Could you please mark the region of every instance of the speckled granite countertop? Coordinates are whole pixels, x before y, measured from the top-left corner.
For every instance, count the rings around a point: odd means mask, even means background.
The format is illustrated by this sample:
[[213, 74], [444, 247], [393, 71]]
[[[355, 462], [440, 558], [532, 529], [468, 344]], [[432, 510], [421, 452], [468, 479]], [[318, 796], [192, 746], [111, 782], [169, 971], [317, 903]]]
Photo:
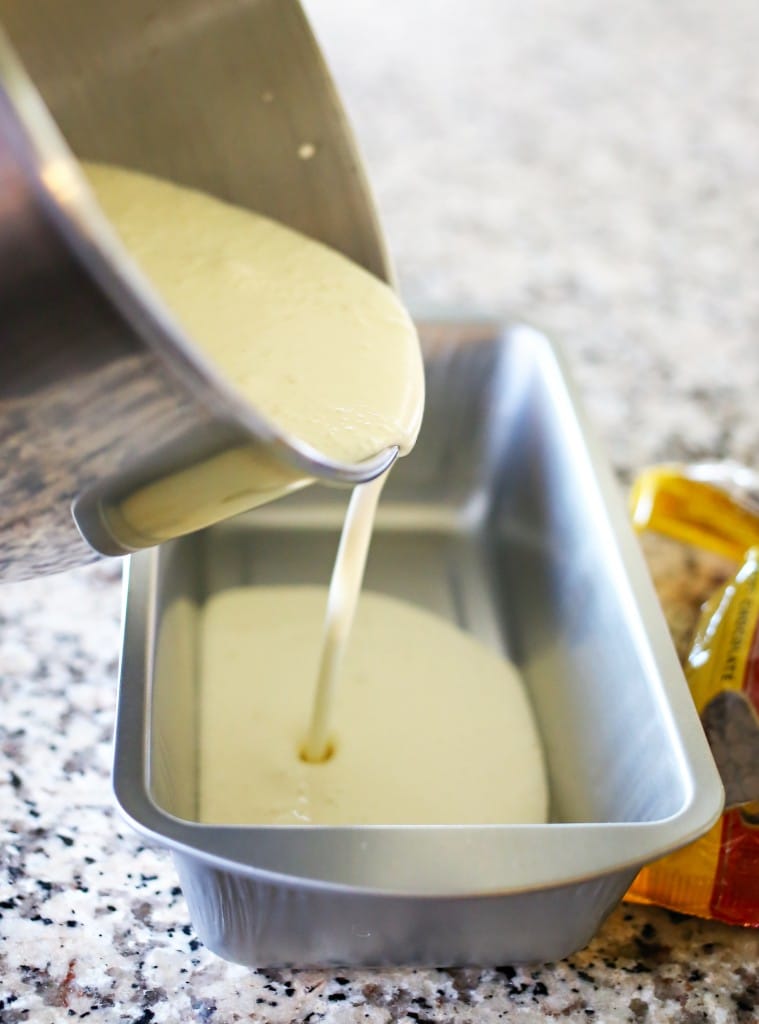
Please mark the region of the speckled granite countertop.
[[144, 847], [112, 810], [109, 781], [111, 732], [119, 623], [119, 574], [116, 566], [96, 566], [68, 575], [0, 589], [0, 914], [0, 1023], [51, 1022], [80, 1017], [93, 1022], [195, 1022], [225, 1024], [235, 1021], [310, 1022], [488, 1022], [506, 1018], [524, 1024], [548, 1020], [698, 1024], [756, 1021], [759, 1014], [759, 934], [633, 906], [617, 909], [588, 949], [563, 962], [527, 968], [504, 965], [496, 970], [415, 970], [332, 972], [254, 971], [225, 963], [204, 949], [195, 938], [169, 856]]
[[[755, 57], [759, 10], [753, 1], [638, 0], [623, 7], [594, 0], [519, 2], [512, 0], [439, 1], [429, 4], [322, 0], [309, 4], [351, 108], [366, 150], [405, 293], [416, 308], [464, 308], [516, 315], [544, 327], [561, 340], [622, 477], [651, 459], [728, 455], [756, 465], [759, 448], [759, 351], [755, 337], [759, 320], [759, 85]], [[257, 972], [226, 964], [204, 950], [193, 934], [170, 859], [143, 847], [114, 814], [108, 789], [118, 647], [119, 566], [105, 565], [0, 589], [0, 1022], [67, 1020], [154, 1022], [309, 1021], [578, 1021], [700, 1024], [759, 1020], [759, 934], [636, 907], [618, 908], [587, 950], [562, 963], [525, 968], [326, 973]]]

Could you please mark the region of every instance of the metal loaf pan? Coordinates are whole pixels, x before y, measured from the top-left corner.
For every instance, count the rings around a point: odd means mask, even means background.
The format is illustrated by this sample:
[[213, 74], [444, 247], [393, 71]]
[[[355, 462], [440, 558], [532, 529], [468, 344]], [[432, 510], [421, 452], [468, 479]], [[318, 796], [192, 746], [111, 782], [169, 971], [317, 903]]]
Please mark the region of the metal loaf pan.
[[230, 586], [301, 582], [327, 584], [346, 495], [316, 488], [131, 559], [129, 572], [114, 770], [116, 801], [138, 831], [172, 850], [195, 927], [203, 942], [223, 957], [250, 965], [488, 964], [553, 960], [584, 946], [623, 894], [641, 865], [703, 834], [722, 810], [722, 789], [616, 485], [586, 426], [555, 350], [543, 336], [526, 327], [504, 332], [483, 324], [440, 324], [423, 329], [428, 377], [427, 417], [416, 451], [394, 470], [382, 503], [367, 574], [367, 586], [418, 602], [507, 652], [523, 670], [544, 743], [551, 785], [551, 822], [546, 825], [379, 827], [208, 826], [196, 823], [197, 757], [197, 619], [208, 595]]

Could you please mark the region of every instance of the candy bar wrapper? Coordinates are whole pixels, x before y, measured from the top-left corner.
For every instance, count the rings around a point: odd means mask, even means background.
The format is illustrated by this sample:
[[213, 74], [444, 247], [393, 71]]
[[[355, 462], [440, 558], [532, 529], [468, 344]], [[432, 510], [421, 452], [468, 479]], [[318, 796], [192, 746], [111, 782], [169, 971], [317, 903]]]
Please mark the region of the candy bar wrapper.
[[642, 869], [625, 898], [731, 923], [759, 927], [759, 507], [757, 477], [740, 466], [705, 466], [659, 467], [645, 471], [637, 480], [632, 491], [632, 514], [698, 711], [725, 788], [725, 810], [719, 822], [700, 840]]

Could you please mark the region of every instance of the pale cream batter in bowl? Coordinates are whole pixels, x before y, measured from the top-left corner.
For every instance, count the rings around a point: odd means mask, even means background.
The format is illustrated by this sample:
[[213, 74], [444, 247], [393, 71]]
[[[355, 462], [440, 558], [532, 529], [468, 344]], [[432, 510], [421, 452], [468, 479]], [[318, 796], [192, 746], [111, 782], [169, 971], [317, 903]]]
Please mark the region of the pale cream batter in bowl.
[[414, 444], [421, 422], [424, 389], [422, 361], [412, 320], [389, 286], [339, 253], [268, 218], [195, 190], [125, 169], [85, 163], [84, 170], [98, 202], [128, 252], [203, 355], [247, 402], [277, 427], [332, 460], [356, 464], [395, 446], [405, 455]]
[[[252, 405], [207, 356], [130, 256], [89, 191], [78, 160], [92, 160], [134, 169], [265, 215], [325, 244], [381, 280], [390, 276], [382, 235], [350, 129], [319, 50], [296, 0], [207, 8], [199, 32], [195, 2], [179, 0], [168, 6], [140, 0], [107, 11], [86, 0], [63, 7], [53, 0], [30, 5], [1, 4], [0, 83], [6, 102], [4, 181], [14, 200], [3, 213], [7, 247], [3, 278], [8, 294], [3, 370], [9, 389], [0, 411], [13, 443], [4, 447], [0, 540], [3, 578], [19, 578], [145, 547], [280, 496], [318, 479], [342, 485], [368, 481], [387, 469], [399, 452], [395, 443], [350, 462], [344, 444], [322, 451]], [[170, 490], [155, 488], [171, 477]]]
[[[405, 309], [388, 285], [337, 252], [267, 218], [200, 192], [132, 171], [97, 165], [84, 165], [88, 181], [108, 222], [102, 225], [132, 267], [136, 286], [150, 290], [196, 345], [193, 356], [219, 384], [263, 420], [269, 430], [326, 465], [347, 467], [376, 462], [386, 469], [397, 453], [406, 454], [414, 444], [420, 426], [424, 400], [424, 375], [416, 331]], [[102, 517], [114, 535], [157, 543], [245, 510], [308, 481], [290, 476], [271, 454], [242, 445], [207, 458], [134, 489], [103, 509]]]

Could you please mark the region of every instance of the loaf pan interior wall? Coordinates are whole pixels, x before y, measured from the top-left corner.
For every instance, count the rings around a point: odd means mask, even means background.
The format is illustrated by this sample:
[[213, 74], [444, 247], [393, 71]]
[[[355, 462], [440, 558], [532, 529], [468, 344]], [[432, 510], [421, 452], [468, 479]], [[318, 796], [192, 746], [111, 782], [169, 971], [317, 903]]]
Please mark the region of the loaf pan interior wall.
[[[553, 822], [636, 822], [661, 820], [676, 812], [686, 797], [676, 749], [645, 638], [634, 620], [634, 602], [613, 534], [609, 510], [597, 482], [566, 385], [550, 347], [527, 335], [480, 346], [475, 334], [465, 346], [435, 340], [426, 350], [428, 397], [424, 427], [415, 452], [392, 472], [383, 500], [367, 573], [367, 587], [416, 602], [464, 627], [515, 659], [524, 673], [545, 748], [552, 798]], [[327, 584], [347, 496], [316, 487], [168, 546], [160, 561], [149, 741], [149, 790], [159, 807], [180, 818], [197, 821], [197, 638], [200, 609], [208, 595], [231, 586], [300, 583]]]

